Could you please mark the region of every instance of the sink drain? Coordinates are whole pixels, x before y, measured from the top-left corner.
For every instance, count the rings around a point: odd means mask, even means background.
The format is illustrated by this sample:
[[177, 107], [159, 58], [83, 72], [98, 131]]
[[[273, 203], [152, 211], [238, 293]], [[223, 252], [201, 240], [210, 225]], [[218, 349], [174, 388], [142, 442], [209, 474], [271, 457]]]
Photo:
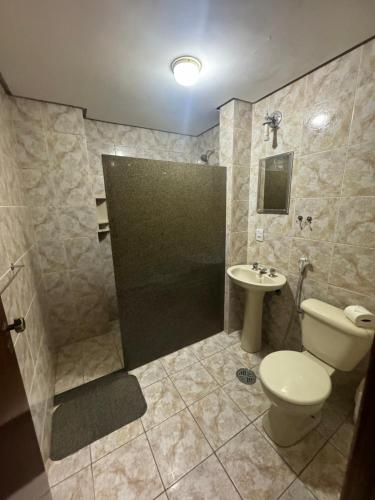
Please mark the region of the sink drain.
[[236, 375], [239, 380], [243, 383], [249, 385], [253, 385], [256, 381], [256, 377], [255, 373], [251, 370], [246, 368], [241, 368], [237, 370]]

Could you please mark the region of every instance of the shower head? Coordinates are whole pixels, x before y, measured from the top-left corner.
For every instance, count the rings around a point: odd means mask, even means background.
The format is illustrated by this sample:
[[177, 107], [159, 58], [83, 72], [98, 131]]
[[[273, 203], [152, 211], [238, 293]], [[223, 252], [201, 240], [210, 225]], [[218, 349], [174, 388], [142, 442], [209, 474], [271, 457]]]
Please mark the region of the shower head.
[[209, 158], [214, 152], [214, 150], [209, 150], [205, 153], [201, 154], [200, 158], [204, 163], [208, 163], [209, 162]]

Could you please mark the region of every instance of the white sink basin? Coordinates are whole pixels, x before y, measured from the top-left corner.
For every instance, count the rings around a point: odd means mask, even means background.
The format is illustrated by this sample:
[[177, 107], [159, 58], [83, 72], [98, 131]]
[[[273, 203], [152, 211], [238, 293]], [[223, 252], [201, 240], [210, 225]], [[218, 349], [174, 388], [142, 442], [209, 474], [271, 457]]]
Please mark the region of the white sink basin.
[[254, 270], [248, 265], [236, 265], [229, 268], [227, 271], [228, 276], [238, 285], [249, 290], [268, 292], [269, 291], [273, 291], [282, 288], [286, 282], [286, 277], [278, 273], [277, 272], [275, 277], [271, 277], [266, 274], [260, 275], [258, 271]]
[[264, 293], [280, 289], [286, 284], [286, 277], [279, 273], [275, 273], [275, 276], [269, 276], [269, 273], [261, 275], [258, 271], [252, 269], [250, 265], [236, 265], [228, 268], [227, 272], [228, 276], [238, 285], [246, 290], [246, 297], [244, 315], [244, 321], [241, 338], [241, 346], [245, 351], [253, 353], [261, 350], [262, 332], [262, 314]]

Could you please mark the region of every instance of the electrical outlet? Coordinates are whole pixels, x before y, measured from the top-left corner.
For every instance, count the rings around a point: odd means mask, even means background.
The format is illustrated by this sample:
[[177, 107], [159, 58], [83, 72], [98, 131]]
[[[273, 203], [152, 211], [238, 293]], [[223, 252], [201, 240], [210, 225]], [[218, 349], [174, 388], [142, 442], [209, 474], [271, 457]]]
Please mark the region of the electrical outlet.
[[264, 241], [264, 229], [262, 228], [256, 228], [256, 241], [260, 241], [260, 242]]

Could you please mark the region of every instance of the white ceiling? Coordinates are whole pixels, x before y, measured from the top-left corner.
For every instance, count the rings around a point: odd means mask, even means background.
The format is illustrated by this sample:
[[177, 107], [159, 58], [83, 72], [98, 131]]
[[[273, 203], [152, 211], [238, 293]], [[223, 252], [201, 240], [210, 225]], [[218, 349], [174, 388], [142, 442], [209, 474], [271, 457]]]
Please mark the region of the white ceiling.
[[[0, 0], [0, 70], [12, 93], [16, 95], [80, 106], [86, 109], [89, 118], [196, 135], [218, 123], [217, 107], [234, 97], [253, 102], [372, 36], [375, 24], [375, 0]], [[186, 54], [194, 55], [204, 63], [201, 78], [193, 88], [180, 87], [174, 80], [168, 66], [173, 58]]]

